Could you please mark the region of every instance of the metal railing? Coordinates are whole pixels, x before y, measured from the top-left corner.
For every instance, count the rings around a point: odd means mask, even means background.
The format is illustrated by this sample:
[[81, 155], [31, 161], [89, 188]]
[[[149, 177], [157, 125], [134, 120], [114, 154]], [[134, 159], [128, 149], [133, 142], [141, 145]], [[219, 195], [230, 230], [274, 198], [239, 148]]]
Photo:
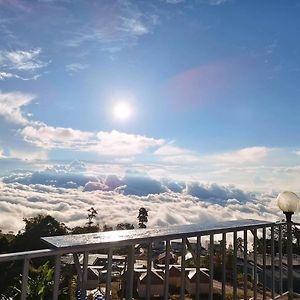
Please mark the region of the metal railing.
[[[285, 259], [286, 232], [287, 222], [270, 222], [251, 220], [225, 222], [206, 226], [195, 225], [173, 226], [161, 228], [117, 231], [43, 238], [45, 242], [52, 246], [51, 249], [4, 254], [0, 254], [0, 265], [7, 262], [22, 261], [21, 285], [15, 288], [20, 291], [16, 299], [26, 300], [28, 296], [28, 281], [30, 277], [30, 268], [31, 262], [37, 259], [52, 258], [54, 273], [51, 284], [52, 292], [52, 299], [59, 299], [62, 289], [62, 269], [73, 266], [67, 270], [74, 272], [73, 281], [75, 280], [76, 289], [81, 291], [81, 299], [86, 299], [87, 290], [90, 286], [89, 269], [95, 269], [99, 274], [97, 287], [106, 299], [150, 299], [155, 296], [167, 299], [176, 294], [179, 299], [184, 299], [188, 296], [194, 299], [278, 299], [288, 294], [291, 299], [291, 276], [297, 277]], [[101, 266], [96, 266], [89, 260], [91, 256], [101, 258]], [[116, 266], [120, 270], [114, 277], [113, 270]], [[144, 266], [139, 268], [135, 263], [137, 261]], [[119, 254], [117, 262], [115, 254]]]

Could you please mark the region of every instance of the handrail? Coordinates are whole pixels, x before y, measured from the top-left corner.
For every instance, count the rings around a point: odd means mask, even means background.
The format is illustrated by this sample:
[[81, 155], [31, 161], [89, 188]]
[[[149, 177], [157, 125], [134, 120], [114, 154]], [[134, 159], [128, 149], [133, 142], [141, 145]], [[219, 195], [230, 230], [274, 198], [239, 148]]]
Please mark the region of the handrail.
[[[180, 274], [180, 299], [185, 299], [186, 289], [193, 292], [198, 300], [203, 288], [202, 276], [208, 276], [208, 293], [209, 299], [214, 299], [214, 288], [216, 283], [214, 278], [216, 251], [222, 262], [219, 286], [224, 300], [229, 289], [226, 285], [230, 282], [234, 300], [239, 298], [240, 286], [244, 287], [244, 298], [248, 299], [248, 276], [252, 276], [253, 287], [251, 291], [255, 300], [262, 296], [265, 300], [267, 291], [271, 294], [271, 299], [277, 299], [286, 294], [286, 288], [282, 289], [282, 268], [286, 268], [282, 255], [282, 237], [281, 230], [286, 221], [274, 222], [248, 219], [222, 222], [202, 225], [196, 224], [167, 226], [159, 228], [124, 230], [83, 234], [46, 237], [41, 239], [52, 248], [21, 252], [0, 254], [0, 263], [19, 260], [23, 261], [21, 292], [21, 300], [25, 300], [27, 296], [27, 286], [30, 273], [30, 259], [45, 257], [55, 257], [53, 292], [53, 299], [58, 300], [61, 266], [63, 262], [61, 256], [65, 254], [73, 254], [73, 262], [78, 276], [77, 283], [82, 293], [81, 299], [85, 298], [87, 287], [87, 277], [89, 265], [88, 260], [89, 253], [102, 249], [106, 254], [106, 270], [107, 274], [105, 294], [107, 300], [112, 300], [112, 277], [113, 247], [125, 248], [126, 252], [124, 259], [123, 274], [121, 278], [122, 291], [127, 299], [132, 299], [134, 289], [136, 293], [137, 280], [134, 262], [136, 257], [134, 245], [140, 244], [146, 251], [145, 265], [147, 265], [146, 272], [147, 277], [145, 298], [150, 300], [152, 293], [151, 282], [154, 269], [153, 242], [160, 241], [166, 242], [162, 249], [166, 252], [165, 266], [160, 272], [164, 273], [162, 286], [164, 299], [168, 299], [169, 289], [172, 284], [169, 274], [172, 241], [179, 240], [181, 261], [178, 270]], [[192, 260], [196, 267], [196, 288], [193, 289], [187, 274], [189, 272], [184, 259], [188, 250], [192, 255]], [[205, 236], [209, 238], [207, 251], [209, 275], [203, 275], [200, 266], [202, 248], [201, 241]], [[271, 256], [271, 277], [267, 283], [266, 264], [267, 260], [266, 241], [266, 228], [272, 232], [269, 241]], [[276, 238], [281, 254], [277, 262], [274, 258], [275, 252], [274, 229], [277, 225], [280, 233]], [[274, 266], [278, 264], [280, 271], [280, 287], [275, 287]], [[226, 262], [228, 258], [227, 249], [231, 249], [232, 265], [228, 267]], [[240, 269], [242, 264], [243, 283], [238, 282], [238, 264]], [[258, 255], [259, 247], [262, 247], [262, 266], [260, 263]], [[252, 253], [250, 249], [250, 237], [247, 232], [253, 236]], [[231, 276], [228, 280], [227, 267], [232, 271]], [[220, 235], [220, 248], [215, 244]], [[83, 262], [79, 258], [78, 253], [83, 253]], [[196, 245], [191, 245], [191, 238], [195, 239]], [[225, 246], [231, 244], [231, 248]], [[261, 238], [264, 239], [261, 245]], [[250, 258], [253, 253], [253, 260]], [[242, 254], [238, 255], [239, 250]]]
[[258, 228], [264, 228], [272, 226], [278, 223], [258, 220], [246, 219], [248, 220], [240, 220], [221, 222], [214, 224], [203, 225], [199, 224], [177, 225], [148, 229], [120, 230], [116, 231], [102, 232], [83, 234], [58, 236], [52, 237], [45, 237], [41, 239], [55, 248], [62, 248], [66, 250], [79, 252], [81, 250], [90, 251], [101, 248], [107, 248], [111, 245], [117, 244], [119, 246], [138, 244], [140, 243], [165, 239], [177, 239], [193, 237], [197, 235], [203, 235], [220, 234], [226, 232], [230, 232], [246, 230], [250, 230]]
[[247, 220], [241, 220], [221, 222], [211, 225], [200, 225], [196, 224], [182, 225], [175, 225], [159, 228], [145, 229], [123, 230], [104, 232], [81, 234], [44, 237], [41, 239], [54, 248], [29, 251], [12, 253], [0, 254], [0, 262], [15, 260], [20, 260], [26, 258], [34, 258], [59, 255], [69, 253], [77, 253], [83, 251], [91, 251], [115, 245], [122, 246], [137, 244], [145, 242], [166, 239], [172, 240], [184, 238], [194, 237], [198, 235], [204, 236], [205, 235], [218, 234], [230, 232], [269, 227], [279, 223], [249, 219]]

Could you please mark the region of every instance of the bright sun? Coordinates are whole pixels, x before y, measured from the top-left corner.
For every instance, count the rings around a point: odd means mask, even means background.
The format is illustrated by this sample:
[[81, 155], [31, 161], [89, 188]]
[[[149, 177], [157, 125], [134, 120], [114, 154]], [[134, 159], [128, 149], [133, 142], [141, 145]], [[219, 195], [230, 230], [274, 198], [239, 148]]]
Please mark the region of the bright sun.
[[124, 121], [129, 119], [132, 114], [132, 110], [131, 106], [127, 103], [123, 102], [120, 102], [115, 105], [113, 109], [113, 114], [116, 119]]

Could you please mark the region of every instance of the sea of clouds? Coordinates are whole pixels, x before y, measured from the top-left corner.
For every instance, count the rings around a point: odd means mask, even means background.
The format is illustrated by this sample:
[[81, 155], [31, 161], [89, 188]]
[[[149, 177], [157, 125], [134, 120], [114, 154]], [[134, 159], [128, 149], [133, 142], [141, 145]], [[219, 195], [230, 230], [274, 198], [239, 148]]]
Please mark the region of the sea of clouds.
[[122, 222], [128, 222], [137, 226], [137, 215], [140, 207], [144, 207], [148, 210], [149, 218], [148, 227], [195, 223], [207, 224], [225, 220], [244, 219], [257, 219], [274, 221], [284, 218], [276, 205], [276, 192], [265, 193], [244, 191], [232, 185], [225, 186], [214, 183], [188, 182], [165, 179], [155, 179], [144, 173], [128, 170], [122, 175], [113, 174], [103, 175], [92, 174], [83, 163], [77, 161], [70, 164], [53, 165], [38, 171], [23, 170], [19, 169], [0, 179], [0, 229], [5, 232], [10, 231], [17, 232], [24, 227], [23, 218], [31, 217], [41, 213], [50, 215], [69, 226], [85, 225], [87, 216], [87, 211], [90, 207], [94, 207], [98, 213], [96, 221], [100, 226], [107, 225], [114, 226]]

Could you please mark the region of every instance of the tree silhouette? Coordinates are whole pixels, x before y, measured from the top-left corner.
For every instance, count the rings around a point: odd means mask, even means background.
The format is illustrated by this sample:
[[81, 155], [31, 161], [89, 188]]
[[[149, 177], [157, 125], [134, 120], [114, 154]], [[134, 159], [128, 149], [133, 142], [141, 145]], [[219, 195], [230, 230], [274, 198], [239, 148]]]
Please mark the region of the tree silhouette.
[[118, 225], [117, 223], [116, 229], [119, 230], [125, 230], [134, 229], [134, 225], [129, 223], [119, 223]]
[[148, 222], [148, 213], [146, 209], [142, 207], [142, 208], [139, 209], [139, 213], [137, 219], [138, 217], [139, 223], [139, 228], [146, 228], [146, 226], [147, 225], [143, 224]]
[[41, 241], [41, 237], [53, 236], [60, 235], [64, 235], [68, 233], [68, 228], [62, 223], [61, 223], [51, 216], [47, 215], [39, 214], [38, 216], [23, 219], [25, 223], [25, 227], [24, 232], [17, 234], [17, 235], [11, 244], [12, 251], [21, 251], [42, 249], [48, 247], [45, 243]]
[[88, 218], [87, 216], [88, 222], [85, 224], [89, 227], [92, 227], [94, 222], [94, 219], [98, 213], [97, 212], [92, 206], [89, 210], [88, 208]]

